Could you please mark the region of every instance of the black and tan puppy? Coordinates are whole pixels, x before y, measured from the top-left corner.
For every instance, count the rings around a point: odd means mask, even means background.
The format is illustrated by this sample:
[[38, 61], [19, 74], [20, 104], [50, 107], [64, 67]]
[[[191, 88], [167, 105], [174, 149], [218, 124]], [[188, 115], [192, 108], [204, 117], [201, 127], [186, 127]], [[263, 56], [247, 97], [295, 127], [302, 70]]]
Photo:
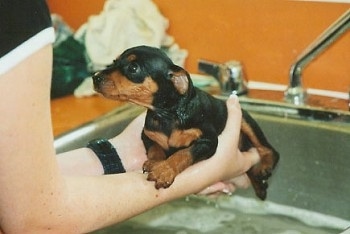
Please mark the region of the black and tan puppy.
[[[148, 173], [148, 180], [155, 181], [156, 188], [168, 188], [180, 172], [196, 162], [209, 158], [215, 153], [218, 143], [218, 136], [224, 129], [227, 117], [227, 108], [225, 102], [217, 99], [193, 86], [190, 76], [184, 69], [175, 65], [160, 49], [144, 46], [127, 49], [110, 65], [105, 69], [93, 75], [94, 89], [107, 98], [117, 100], [128, 101], [143, 106], [148, 109], [142, 136], [147, 153], [148, 160], [144, 163], [143, 170]], [[252, 147], [256, 147], [261, 158], [260, 162], [248, 171], [248, 175], [258, 198], [266, 199], [267, 180], [278, 161], [279, 155], [268, 142], [260, 128], [247, 112], [243, 111], [243, 118], [241, 128], [241, 150], [246, 150]]]

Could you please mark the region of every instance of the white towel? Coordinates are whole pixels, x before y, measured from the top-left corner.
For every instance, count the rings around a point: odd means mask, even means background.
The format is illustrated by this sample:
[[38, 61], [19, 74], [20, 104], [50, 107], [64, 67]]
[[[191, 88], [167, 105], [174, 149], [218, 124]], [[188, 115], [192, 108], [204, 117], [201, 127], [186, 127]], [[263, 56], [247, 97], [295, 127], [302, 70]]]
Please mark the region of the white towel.
[[78, 30], [77, 35], [83, 34], [87, 53], [92, 63], [92, 70], [98, 70], [103, 68], [110, 63], [127, 48], [139, 45], [145, 45], [154, 46], [159, 48], [166, 37], [166, 30], [169, 24], [168, 20], [160, 13], [156, 5], [150, 0], [107, 0], [102, 11], [99, 15], [91, 16], [86, 24], [82, 28]]
[[[180, 48], [175, 42], [173, 38], [166, 33], [169, 23], [168, 19], [163, 16], [155, 4], [150, 0], [107, 0], [102, 11], [99, 15], [90, 16], [87, 23], [81, 26], [75, 34], [75, 38], [85, 44], [87, 56], [89, 60], [89, 70], [93, 72], [103, 69], [121, 54], [126, 49], [134, 46], [143, 45], [158, 47], [164, 47], [164, 50], [174, 63], [182, 67], [188, 54], [186, 50]], [[95, 94], [91, 78], [87, 78], [73, 93], [78, 97], [90, 96]]]

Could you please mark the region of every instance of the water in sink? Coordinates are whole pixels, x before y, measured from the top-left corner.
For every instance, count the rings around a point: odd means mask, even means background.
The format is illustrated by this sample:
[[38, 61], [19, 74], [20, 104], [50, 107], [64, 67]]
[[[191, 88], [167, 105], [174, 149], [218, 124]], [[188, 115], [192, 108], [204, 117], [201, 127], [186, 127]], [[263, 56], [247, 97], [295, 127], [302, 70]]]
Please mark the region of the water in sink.
[[[341, 219], [299, 209], [279, 205], [268, 202], [261, 202], [251, 198], [246, 198], [238, 196], [234, 196], [229, 198], [221, 198], [215, 201], [206, 199], [193, 198], [181, 199], [164, 205], [140, 215], [123, 223], [94, 232], [94, 234], [110, 234], [114, 233], [143, 234], [199, 234], [203, 233], [218, 234], [321, 234], [340, 233], [341, 230], [345, 229], [350, 222]], [[313, 226], [305, 224], [303, 221], [313, 225], [324, 225], [328, 227]], [[276, 210], [278, 212], [286, 215], [276, 214]]]

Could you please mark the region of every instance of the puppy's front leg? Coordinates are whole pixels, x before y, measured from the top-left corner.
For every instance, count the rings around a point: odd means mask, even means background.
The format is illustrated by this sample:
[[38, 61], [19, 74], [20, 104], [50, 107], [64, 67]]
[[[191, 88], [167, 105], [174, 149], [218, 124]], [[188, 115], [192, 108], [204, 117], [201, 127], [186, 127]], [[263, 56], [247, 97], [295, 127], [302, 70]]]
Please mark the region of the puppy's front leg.
[[184, 170], [193, 164], [201, 160], [206, 159], [210, 157], [215, 153], [218, 142], [218, 139], [213, 134], [211, 138], [204, 138], [202, 137], [192, 142], [189, 147], [178, 150], [167, 159], [163, 161], [154, 162], [151, 169], [149, 172], [147, 179], [151, 181], [155, 181], [155, 186], [157, 189], [162, 188], [166, 188], [170, 186], [173, 182], [176, 176]]
[[148, 174], [147, 180], [151, 181], [155, 181], [155, 186], [157, 189], [162, 188], [166, 188], [170, 186], [173, 182], [176, 176], [191, 165], [193, 164], [193, 157], [191, 151], [192, 146], [188, 148], [182, 149], [176, 152], [167, 159], [160, 161], [154, 161], [152, 164]]
[[151, 172], [152, 170], [152, 169], [157, 162], [163, 161], [167, 158], [166, 157], [164, 150], [156, 143], [155, 143], [147, 149], [147, 156], [148, 160], [145, 161], [143, 165], [143, 172]]
[[145, 147], [148, 160], [145, 161], [143, 165], [143, 172], [150, 172], [152, 169], [153, 165], [157, 162], [162, 161], [166, 159], [166, 155], [163, 148], [158, 144], [152, 140], [146, 135], [144, 131], [142, 133], [142, 138]]

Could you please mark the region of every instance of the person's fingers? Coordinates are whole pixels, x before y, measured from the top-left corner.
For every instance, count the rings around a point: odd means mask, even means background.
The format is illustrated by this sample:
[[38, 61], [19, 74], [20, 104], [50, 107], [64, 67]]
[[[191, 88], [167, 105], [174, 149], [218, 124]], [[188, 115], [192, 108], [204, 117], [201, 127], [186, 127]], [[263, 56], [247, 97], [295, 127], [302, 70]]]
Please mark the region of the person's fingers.
[[227, 107], [228, 115], [226, 123], [225, 128], [222, 133], [218, 136], [219, 144], [218, 144], [216, 156], [220, 159], [229, 155], [236, 157], [236, 152], [231, 151], [238, 149], [239, 136], [240, 132], [242, 114], [237, 95], [231, 95], [226, 103]]
[[231, 183], [233, 184], [235, 188], [240, 188], [245, 189], [249, 187], [251, 183], [246, 173], [244, 174], [243, 174], [230, 180], [230, 184]]
[[238, 98], [236, 95], [231, 95], [228, 99], [226, 103], [227, 107], [228, 115], [225, 128], [220, 137], [224, 137], [227, 135], [231, 136], [228, 138], [233, 139], [237, 139], [237, 144], [239, 143], [238, 142], [240, 131], [237, 131], [237, 129], [240, 129], [241, 125], [242, 114], [241, 109]]
[[214, 184], [210, 186], [209, 186], [197, 194], [202, 195], [207, 195], [212, 194], [214, 193], [223, 191], [226, 187], [226, 184], [223, 182], [218, 182]]
[[235, 192], [237, 188], [236, 185], [230, 182], [225, 182], [225, 188], [222, 189], [222, 193], [229, 195], [233, 195], [231, 194]]
[[254, 165], [258, 163], [260, 160], [261, 159], [258, 152], [256, 148], [250, 148], [252, 149], [248, 149], [250, 150], [246, 152], [243, 152], [243, 155], [246, 157], [250, 158], [251, 162], [251, 164], [249, 168]]
[[115, 137], [110, 139], [118, 153], [119, 156], [126, 171], [141, 170], [144, 162], [147, 158], [145, 149], [142, 141], [140, 136], [144, 125], [145, 118], [146, 112], [144, 112], [137, 117], [124, 129], [122, 133]]
[[[242, 110], [241, 110], [238, 98], [236, 95], [231, 95], [225, 104], [227, 104], [228, 116], [226, 125], [224, 130], [219, 137], [219, 143], [217, 151], [219, 157], [227, 157], [228, 154], [235, 155], [231, 160], [234, 160], [234, 164], [232, 164], [231, 176], [227, 177], [228, 180], [235, 176], [243, 174], [247, 171], [260, 160], [257, 150], [254, 147], [247, 152], [240, 152], [238, 149], [238, 144], [240, 136], [241, 130], [240, 132], [242, 117]], [[232, 151], [233, 149], [237, 149], [237, 152]]]
[[138, 116], [126, 127], [124, 131], [126, 131], [130, 129], [132, 129], [132, 131], [137, 133], [137, 134], [141, 133], [142, 130], [144, 125], [146, 114], [146, 112], [141, 113], [139, 116]]
[[230, 195], [236, 191], [236, 189], [245, 189], [249, 187], [251, 183], [247, 175], [245, 173], [228, 181], [222, 182], [218, 182], [210, 186], [209, 186], [197, 194], [200, 195], [208, 195], [206, 196], [212, 195], [216, 195], [225, 194]]
[[260, 161], [260, 157], [256, 148], [251, 148], [250, 150], [245, 152], [241, 152], [239, 157], [237, 159], [236, 163], [240, 166], [244, 173], [245, 172], [249, 170], [249, 169]]

